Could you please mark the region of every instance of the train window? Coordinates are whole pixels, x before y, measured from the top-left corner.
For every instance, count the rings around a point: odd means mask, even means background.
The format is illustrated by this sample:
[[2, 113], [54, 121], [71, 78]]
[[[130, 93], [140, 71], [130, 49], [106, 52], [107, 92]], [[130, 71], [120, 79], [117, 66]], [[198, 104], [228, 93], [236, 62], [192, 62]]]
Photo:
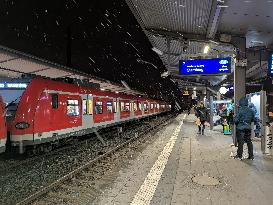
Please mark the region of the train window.
[[144, 103], [144, 111], [147, 112], [148, 112], [148, 108], [149, 110], [148, 105], [149, 104]]
[[78, 116], [80, 113], [79, 105], [79, 101], [77, 100], [67, 100], [67, 115], [70, 116]]
[[105, 104], [107, 105], [107, 111], [108, 113], [112, 113], [113, 111], [113, 105], [111, 101], [109, 101]]
[[129, 103], [125, 103], [125, 111], [128, 112], [130, 111], [130, 103], [128, 102]]
[[102, 102], [97, 101], [95, 104], [95, 110], [96, 114], [102, 114], [103, 112], [103, 106]]
[[140, 112], [142, 110], [142, 106], [140, 102], [138, 105], [139, 107]]
[[137, 103], [134, 102], [133, 105], [133, 110], [136, 111], [137, 111]]
[[52, 107], [53, 109], [57, 109], [58, 107], [58, 94], [52, 94]]
[[154, 104], [152, 102], [151, 105], [151, 109], [150, 107], [151, 111], [154, 107]]
[[159, 104], [157, 104], [157, 109], [159, 109]]
[[83, 115], [86, 115], [87, 113], [87, 100], [85, 99], [83, 99], [82, 105], [82, 109]]
[[93, 114], [93, 103], [92, 99], [89, 99], [88, 102], [88, 114], [91, 115]]
[[120, 105], [120, 109], [121, 111], [125, 111], [125, 109], [124, 102], [121, 102]]

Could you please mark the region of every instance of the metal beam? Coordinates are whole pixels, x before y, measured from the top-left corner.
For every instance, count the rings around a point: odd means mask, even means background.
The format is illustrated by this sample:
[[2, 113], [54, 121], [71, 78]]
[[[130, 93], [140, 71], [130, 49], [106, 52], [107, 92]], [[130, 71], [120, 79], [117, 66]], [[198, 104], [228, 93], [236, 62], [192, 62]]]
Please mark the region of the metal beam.
[[214, 39], [215, 37], [215, 35], [218, 29], [219, 22], [223, 9], [222, 7], [219, 7], [219, 2], [217, 0], [213, 0], [212, 6], [211, 9], [209, 22], [208, 24], [206, 37], [210, 39]]
[[179, 31], [168, 31], [160, 29], [154, 28], [145, 28], [145, 30], [153, 35], [157, 35], [165, 37], [169, 37], [173, 39], [181, 39], [181, 38], [189, 40], [198, 41], [207, 42], [209, 39], [206, 38], [206, 36], [197, 34], [183, 33]]

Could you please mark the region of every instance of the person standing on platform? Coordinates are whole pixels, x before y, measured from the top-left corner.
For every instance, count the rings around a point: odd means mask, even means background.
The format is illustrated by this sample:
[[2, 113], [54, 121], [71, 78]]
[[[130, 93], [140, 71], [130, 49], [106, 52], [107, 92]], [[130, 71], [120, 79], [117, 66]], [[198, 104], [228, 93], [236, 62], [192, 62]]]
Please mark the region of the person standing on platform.
[[252, 122], [256, 122], [255, 114], [253, 110], [252, 109], [248, 107], [248, 99], [244, 97], [239, 100], [239, 107], [238, 112], [234, 118], [234, 122], [236, 125], [236, 135], [238, 144], [237, 155], [233, 158], [235, 159], [242, 160], [244, 142], [246, 142], [248, 147], [248, 159], [254, 160], [253, 149], [253, 145], [251, 139], [251, 124]]
[[254, 129], [255, 137], [259, 138], [260, 137], [260, 133], [261, 129], [259, 116], [256, 108], [254, 104], [253, 103], [249, 103], [249, 109], [250, 107], [253, 111], [255, 115], [256, 120], [254, 126], [255, 124], [255, 131]]
[[206, 122], [210, 121], [208, 120], [209, 118], [209, 114], [207, 108], [205, 107], [203, 102], [201, 101], [199, 106], [196, 109], [196, 116], [199, 120], [200, 121], [198, 125], [198, 134], [200, 134], [204, 135], [205, 126], [205, 122]]

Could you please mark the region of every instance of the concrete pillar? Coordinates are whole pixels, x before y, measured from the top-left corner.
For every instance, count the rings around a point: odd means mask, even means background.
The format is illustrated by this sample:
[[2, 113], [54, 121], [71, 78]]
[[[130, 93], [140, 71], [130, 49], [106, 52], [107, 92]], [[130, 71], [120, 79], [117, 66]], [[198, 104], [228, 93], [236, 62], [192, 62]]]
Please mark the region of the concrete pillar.
[[[236, 114], [238, 110], [239, 100], [243, 97], [245, 97], [246, 93], [246, 85], [245, 87], [246, 79], [246, 68], [244, 67], [236, 67], [234, 71], [234, 98], [235, 108], [234, 106], [235, 114]], [[236, 132], [236, 125], [234, 130], [233, 137], [233, 142], [237, 147]]]
[[[239, 62], [246, 58], [246, 38], [237, 36], [238, 37], [232, 37], [232, 43], [236, 48], [236, 65], [234, 71], [234, 106], [235, 104], [234, 110], [236, 115], [236, 112], [237, 114], [239, 101], [241, 97], [245, 97], [246, 93], [246, 88], [245, 84], [246, 82], [246, 66]], [[235, 145], [236, 146], [237, 146], [236, 133], [236, 126], [234, 126], [233, 141]]]

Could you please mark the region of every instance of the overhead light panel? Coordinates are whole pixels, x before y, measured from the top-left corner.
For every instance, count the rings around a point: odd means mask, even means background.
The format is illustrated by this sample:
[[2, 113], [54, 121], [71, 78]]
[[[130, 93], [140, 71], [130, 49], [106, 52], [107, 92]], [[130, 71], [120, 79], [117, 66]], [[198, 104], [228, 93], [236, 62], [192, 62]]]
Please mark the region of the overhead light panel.
[[160, 50], [154, 47], [151, 49], [159, 55], [163, 55], [163, 52]]
[[207, 54], [210, 48], [207, 44], [204, 48], [204, 49], [203, 53], [206, 54]]

